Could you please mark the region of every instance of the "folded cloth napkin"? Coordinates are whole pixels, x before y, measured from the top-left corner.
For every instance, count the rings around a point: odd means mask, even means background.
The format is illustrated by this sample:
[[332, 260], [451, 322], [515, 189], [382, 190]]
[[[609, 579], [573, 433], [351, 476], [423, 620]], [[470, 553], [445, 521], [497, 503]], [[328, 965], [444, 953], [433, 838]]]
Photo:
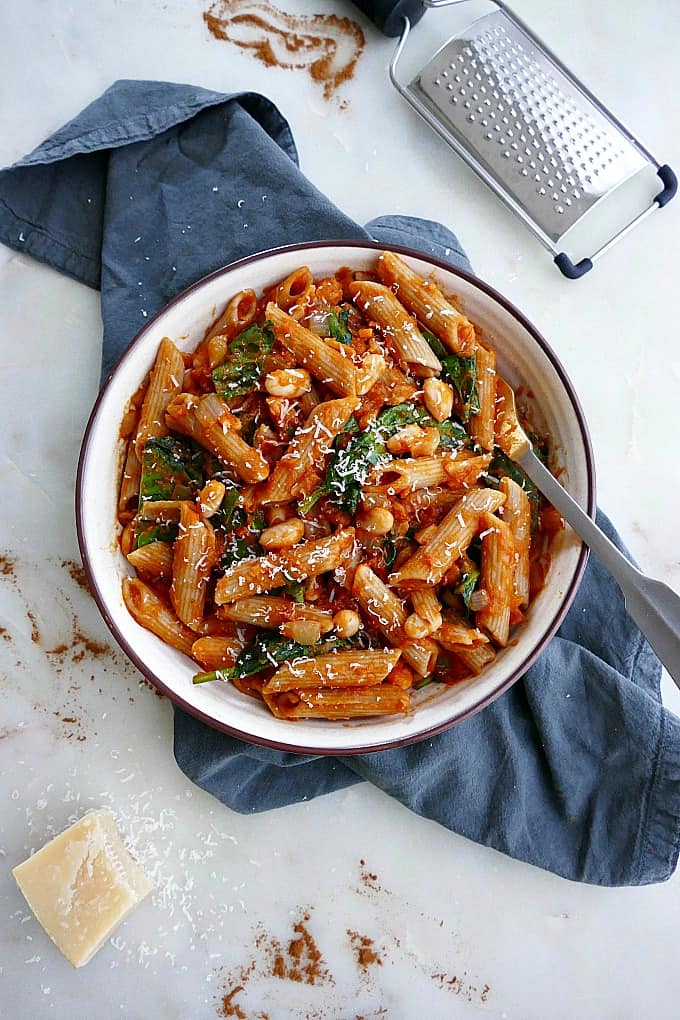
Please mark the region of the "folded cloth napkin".
[[[315, 797], [363, 780], [370, 781], [414, 811], [479, 842], [572, 879], [605, 885], [641, 884], [666, 880], [675, 868], [680, 840], [680, 722], [660, 705], [660, 664], [625, 612], [621, 593], [607, 573], [591, 559], [578, 595], [557, 636], [520, 682], [482, 712], [435, 738], [401, 749], [333, 759], [290, 754], [251, 745], [212, 730], [178, 709], [175, 713], [175, 756], [181, 768], [196, 783], [239, 812], [256, 812]], [[94, 287], [101, 287], [105, 370], [110, 368], [145, 320], [190, 283], [223, 264], [252, 252], [295, 241], [335, 238], [375, 238], [383, 244], [406, 243], [467, 268], [467, 260], [455, 237], [442, 225], [401, 217], [385, 217], [360, 227], [331, 204], [300, 172], [290, 128], [270, 101], [252, 94], [226, 96], [187, 86], [144, 82], [120, 82], [22, 161], [0, 173], [0, 240]], [[620, 538], [602, 514], [598, 522], [621, 549]]]

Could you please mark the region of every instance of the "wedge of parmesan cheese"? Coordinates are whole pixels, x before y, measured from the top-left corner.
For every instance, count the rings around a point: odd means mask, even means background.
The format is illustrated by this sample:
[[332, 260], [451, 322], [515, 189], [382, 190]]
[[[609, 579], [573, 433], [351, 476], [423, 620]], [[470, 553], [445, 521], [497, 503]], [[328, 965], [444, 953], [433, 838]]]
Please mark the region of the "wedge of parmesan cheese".
[[151, 882], [130, 856], [120, 838], [113, 815], [107, 810], [96, 810], [88, 813], [12, 871], [21, 891], [39, 922], [66, 958], [77, 968], [86, 964], [112, 934], [115, 929], [151, 889]]

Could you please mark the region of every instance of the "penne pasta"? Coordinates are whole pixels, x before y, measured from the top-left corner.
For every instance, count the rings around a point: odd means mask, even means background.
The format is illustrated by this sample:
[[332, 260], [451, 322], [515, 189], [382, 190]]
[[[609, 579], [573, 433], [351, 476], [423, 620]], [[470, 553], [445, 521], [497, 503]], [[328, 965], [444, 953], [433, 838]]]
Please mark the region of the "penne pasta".
[[515, 602], [518, 608], [525, 608], [529, 605], [530, 589], [530, 553], [531, 531], [531, 512], [529, 498], [525, 490], [509, 477], [504, 477], [500, 480], [499, 489], [507, 497], [504, 506], [503, 519], [511, 529], [514, 546], [514, 560], [513, 583]]
[[397, 255], [389, 252], [383, 252], [378, 260], [377, 267], [378, 276], [387, 286], [394, 289], [399, 299], [410, 312], [415, 316], [453, 352], [466, 356], [474, 353], [476, 344], [474, 325], [448, 301], [434, 283], [426, 282]]
[[166, 409], [165, 419], [168, 429], [197, 440], [200, 432], [195, 413], [198, 403], [198, 397], [189, 393], [181, 393], [170, 401]]
[[307, 418], [312, 411], [321, 401], [318, 390], [313, 381], [309, 390], [302, 394], [298, 401], [301, 411]]
[[242, 643], [238, 639], [215, 636], [207, 636], [195, 640], [192, 646], [191, 654], [195, 661], [207, 671], [229, 668], [234, 665], [243, 647]]
[[407, 666], [405, 662], [399, 661], [386, 678], [385, 684], [393, 685], [403, 690], [409, 690], [413, 685], [415, 677], [414, 671]]
[[135, 549], [136, 533], [136, 520], [131, 520], [122, 529], [120, 537], [120, 546], [122, 554], [127, 557], [131, 551]]
[[161, 342], [141, 409], [134, 445], [138, 457], [141, 457], [145, 444], [149, 439], [167, 435], [168, 430], [165, 419], [165, 412], [170, 400], [181, 391], [184, 377], [184, 361], [181, 353], [170, 339], [165, 337]]
[[402, 648], [403, 657], [419, 675], [424, 676], [432, 669], [437, 657], [437, 647], [433, 642], [417, 641], [408, 641], [403, 630], [407, 614], [400, 599], [374, 572], [368, 565], [362, 564], [355, 570], [352, 593], [371, 622], [390, 642]]
[[[449, 509], [460, 499], [461, 493], [448, 488], [406, 491], [400, 495], [401, 503], [408, 520], [416, 519], [429, 510], [428, 519], [439, 520], [444, 516], [445, 512]], [[423, 534], [431, 528], [433, 529], [432, 534], [436, 531], [436, 524], [428, 524], [423, 529], [419, 528], [416, 534], [418, 543], [425, 544], [428, 539], [423, 540]]]
[[381, 469], [379, 477], [381, 483], [387, 485], [387, 492], [391, 495], [419, 489], [431, 489], [446, 483], [448, 479], [447, 466], [453, 467], [455, 463], [455, 456], [426, 457], [422, 456], [403, 460], [393, 460], [389, 462]]
[[367, 353], [363, 358], [361, 364], [357, 370], [356, 377], [356, 387], [358, 395], [363, 396], [369, 392], [372, 388], [385, 373], [387, 366], [385, 359], [380, 353]]
[[300, 604], [283, 597], [270, 595], [242, 598], [218, 608], [219, 616], [225, 620], [244, 623], [263, 628], [279, 628], [282, 624], [295, 620], [305, 620], [317, 623], [323, 635], [333, 628], [333, 617], [331, 613], [314, 607], [305, 603]]
[[430, 626], [429, 634], [438, 629], [442, 625], [441, 604], [434, 588], [426, 588], [411, 592], [411, 602], [415, 613], [423, 620]]
[[136, 434], [141, 409], [148, 386], [148, 379], [145, 379], [127, 403], [119, 429], [119, 437], [124, 440], [128, 440]]
[[436, 664], [439, 652], [439, 645], [429, 637], [416, 641], [411, 641], [402, 646], [402, 656], [419, 677], [425, 677], [432, 673]]
[[483, 644], [472, 647], [455, 647], [455, 653], [470, 673], [475, 676], [480, 674], [486, 665], [488, 665], [494, 659], [496, 654], [493, 648], [490, 644]]
[[331, 450], [334, 438], [342, 431], [359, 402], [356, 398], [349, 397], [320, 403], [313, 409], [303, 427], [296, 433], [288, 446], [284, 455], [278, 462], [260, 494], [259, 501], [264, 505], [292, 500], [300, 493], [301, 483], [311, 470], [317, 470], [323, 467], [325, 459]]
[[215, 601], [217, 605], [233, 602], [246, 596], [264, 593], [292, 581], [300, 581], [334, 569], [342, 564], [351, 552], [354, 542], [354, 529], [346, 529], [330, 537], [304, 542], [283, 554], [275, 554], [242, 561], [227, 569], [215, 588]]
[[339, 688], [372, 686], [381, 683], [396, 665], [402, 652], [398, 649], [389, 651], [343, 651], [308, 659], [296, 659], [280, 667], [264, 685], [263, 694], [273, 694], [293, 690], [300, 691], [308, 689], [331, 687]]
[[129, 516], [134, 514], [138, 504], [140, 480], [141, 476], [141, 462], [136, 452], [134, 441], [131, 438], [128, 442], [119, 496], [118, 506], [119, 520], [124, 516]]
[[422, 368], [433, 371], [425, 374], [436, 374], [442, 370], [442, 365], [421, 333], [413, 316], [409, 314], [390, 289], [381, 284], [368, 281], [361, 281], [350, 284], [349, 291], [352, 299], [370, 319], [374, 320], [397, 353], [399, 359], [417, 375], [423, 374], [418, 370]]
[[480, 518], [482, 530], [481, 571], [480, 583], [488, 595], [488, 605], [477, 613], [477, 623], [486, 629], [497, 644], [504, 646], [508, 643], [511, 612], [514, 594], [513, 582], [515, 561], [514, 557], [515, 551], [511, 530], [508, 524], [489, 513], [483, 513]]
[[161, 598], [138, 578], [123, 578], [122, 587], [123, 599], [128, 610], [138, 624], [156, 635], [166, 643], [190, 656], [196, 635], [178, 619]]
[[355, 571], [352, 593], [370, 620], [389, 640], [394, 638], [398, 641], [407, 615], [402, 602], [395, 592], [379, 578], [367, 564], [361, 564]]
[[226, 488], [223, 482], [213, 479], [206, 483], [198, 494], [197, 501], [199, 513], [205, 520], [215, 515], [219, 509], [224, 499], [226, 492]]
[[[435, 457], [420, 456], [404, 460], [394, 460], [385, 465], [380, 477], [381, 483], [385, 484], [385, 476], [389, 478], [387, 484], [389, 494], [402, 494], [420, 489], [432, 490], [442, 484], [464, 492], [477, 482], [481, 474], [488, 469], [491, 459], [491, 455], [467, 457], [454, 454]], [[393, 474], [397, 475], [396, 479], [391, 478]]]
[[217, 394], [213, 393], [200, 398], [188, 393], [183, 393], [171, 401], [166, 412], [166, 420], [168, 427], [199, 442], [209, 450], [228, 468], [244, 481], [251, 483], [263, 480], [269, 473], [268, 464], [259, 449], [249, 446], [240, 436], [241, 423]]
[[172, 578], [173, 553], [172, 548], [168, 543], [161, 541], [155, 541], [129, 552], [127, 558], [130, 563], [142, 578], [152, 581], [168, 580]]
[[[208, 343], [212, 338], [222, 334], [229, 342], [254, 322], [257, 311], [257, 296], [254, 290], [246, 289], [241, 291], [229, 300], [222, 315], [218, 317], [208, 331], [204, 343]], [[201, 351], [201, 344], [196, 352]]]
[[240, 424], [221, 398], [214, 393], [206, 395], [199, 400], [195, 409], [195, 417], [198, 427], [198, 438], [221, 460], [235, 471], [247, 483], [262, 481], [269, 475], [269, 467], [261, 453], [248, 445], [239, 435]]
[[314, 377], [342, 396], [356, 396], [356, 371], [349, 354], [341, 353], [300, 324], [275, 304], [269, 303], [266, 309], [267, 317], [272, 324], [277, 338], [293, 355], [300, 366], [306, 369]]
[[281, 695], [265, 694], [265, 700], [274, 715], [280, 718], [293, 720], [305, 718], [346, 719], [370, 716], [398, 714], [406, 712], [410, 705], [410, 694], [394, 685], [382, 684], [376, 687], [362, 688], [324, 689], [285, 693]]
[[475, 485], [483, 473], [489, 468], [492, 458], [491, 454], [472, 457], [458, 457], [453, 462], [449, 461], [445, 466], [446, 478], [446, 484], [451, 488], [463, 492]]
[[479, 346], [476, 353], [477, 373], [477, 385], [480, 408], [479, 413], [470, 417], [470, 435], [484, 450], [493, 451], [495, 443], [496, 368], [496, 358], [493, 352], [483, 347]]
[[434, 636], [441, 646], [448, 650], [458, 651], [460, 646], [472, 647], [476, 645], [488, 643], [488, 638], [478, 628], [469, 626], [466, 622], [448, 611], [445, 618]]
[[275, 289], [273, 300], [283, 311], [290, 313], [296, 306], [303, 307], [315, 293], [315, 288], [312, 273], [308, 267], [303, 266], [287, 276]]
[[181, 510], [178, 536], [174, 544], [173, 553], [172, 584], [170, 590], [170, 598], [178, 618], [189, 627], [195, 630], [200, 628], [203, 616], [208, 579], [215, 561], [215, 537], [211, 525], [200, 517], [195, 507], [188, 503], [184, 503]]
[[136, 518], [141, 522], [174, 523], [179, 523], [182, 507], [186, 505], [193, 506], [192, 502], [181, 500], [143, 500]]
[[490, 489], [473, 488], [457, 502], [444, 518], [432, 539], [418, 550], [396, 573], [390, 576], [390, 582], [398, 587], [408, 589], [438, 585], [447, 571], [466, 550], [475, 533], [480, 515], [486, 511], [493, 513], [505, 502], [505, 495]]

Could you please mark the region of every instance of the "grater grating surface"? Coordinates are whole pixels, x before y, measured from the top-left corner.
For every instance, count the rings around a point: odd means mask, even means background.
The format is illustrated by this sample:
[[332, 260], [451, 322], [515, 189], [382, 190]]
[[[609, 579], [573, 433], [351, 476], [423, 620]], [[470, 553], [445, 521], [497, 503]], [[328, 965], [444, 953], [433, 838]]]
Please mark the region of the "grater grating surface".
[[591, 207], [649, 164], [633, 145], [501, 9], [477, 20], [464, 33], [449, 40], [408, 86], [440, 120], [453, 137], [492, 177], [500, 191], [508, 195], [552, 242], [557, 242]]

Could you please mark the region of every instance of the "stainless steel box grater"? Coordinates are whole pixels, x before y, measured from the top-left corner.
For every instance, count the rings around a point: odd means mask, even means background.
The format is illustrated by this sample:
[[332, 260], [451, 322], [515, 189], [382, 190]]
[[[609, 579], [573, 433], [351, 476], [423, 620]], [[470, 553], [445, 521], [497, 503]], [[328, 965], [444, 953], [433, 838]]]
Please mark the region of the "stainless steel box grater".
[[[390, 79], [407, 101], [496, 193], [517, 214], [551, 252], [562, 273], [575, 280], [591, 269], [595, 260], [657, 208], [663, 207], [677, 192], [677, 180], [669, 165], [660, 165], [644, 147], [534, 35], [504, 3], [494, 0], [493, 9], [451, 37], [405, 85], [398, 78], [411, 28], [407, 17], [403, 19], [403, 31], [390, 65]], [[586, 223], [597, 246], [588, 256], [573, 260], [569, 242], [578, 237], [577, 228]], [[470, 0], [424, 0], [425, 7], [438, 8], [467, 4]]]

